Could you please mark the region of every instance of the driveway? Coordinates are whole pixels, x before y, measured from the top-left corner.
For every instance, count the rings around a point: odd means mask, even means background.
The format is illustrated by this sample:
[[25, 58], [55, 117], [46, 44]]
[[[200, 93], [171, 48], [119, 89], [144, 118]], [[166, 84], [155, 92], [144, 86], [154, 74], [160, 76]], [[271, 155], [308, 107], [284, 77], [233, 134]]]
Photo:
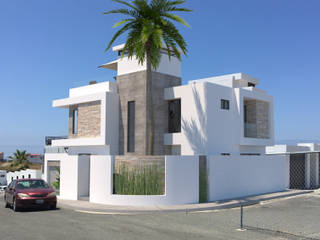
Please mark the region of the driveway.
[[62, 208], [54, 211], [27, 211], [15, 213], [10, 209], [4, 208], [2, 195], [0, 202], [0, 240], [14, 240], [59, 239], [77, 240], [88, 239], [92, 240], [99, 239], [159, 239], [163, 240], [168, 239], [316, 239], [320, 239], [320, 197], [318, 193], [298, 196], [284, 200], [277, 200], [262, 204], [252, 206], [244, 208], [244, 224], [247, 231], [238, 231], [239, 225], [239, 209], [231, 209], [188, 213], [178, 212], [131, 214], [94, 214], [77, 212], [71, 209]]

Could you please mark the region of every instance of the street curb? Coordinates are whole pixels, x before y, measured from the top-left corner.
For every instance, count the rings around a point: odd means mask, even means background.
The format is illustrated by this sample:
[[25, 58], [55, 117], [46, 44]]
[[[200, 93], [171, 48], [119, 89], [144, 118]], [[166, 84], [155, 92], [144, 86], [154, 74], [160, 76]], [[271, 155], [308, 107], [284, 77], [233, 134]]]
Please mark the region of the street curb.
[[[185, 208], [178, 207], [180, 208], [173, 208], [175, 207], [168, 208], [165, 206], [155, 206], [156, 209], [117, 209], [117, 206], [113, 206], [115, 209], [83, 208], [85, 207], [74, 206], [69, 204], [65, 204], [58, 201], [58, 206], [63, 209], [71, 209], [79, 212], [95, 214], [101, 214], [105, 213], [108, 214], [117, 214], [121, 215], [126, 214], [137, 214], [158, 213], [181, 212], [189, 213], [196, 212], [200, 212], [217, 210], [228, 209], [236, 208], [242, 206], [250, 206], [258, 204], [262, 202], [266, 202], [274, 200], [279, 200], [302, 195], [317, 192], [313, 190], [304, 190], [306, 191], [292, 192], [285, 193], [277, 196], [269, 196], [263, 197], [256, 196], [257, 199], [251, 199], [245, 198], [229, 200], [224, 201], [217, 205], [212, 206], [198, 207], [190, 205], [189, 209], [187, 204]], [[212, 202], [213, 205], [217, 202]], [[200, 204], [194, 204], [197, 205], [202, 205]], [[209, 202], [205, 204], [210, 204]]]

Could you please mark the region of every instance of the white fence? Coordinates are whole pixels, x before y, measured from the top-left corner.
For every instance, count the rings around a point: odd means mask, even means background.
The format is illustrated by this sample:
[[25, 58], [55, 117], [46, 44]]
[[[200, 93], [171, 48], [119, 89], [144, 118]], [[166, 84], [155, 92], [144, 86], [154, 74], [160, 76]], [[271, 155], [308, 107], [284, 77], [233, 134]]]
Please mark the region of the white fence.
[[259, 194], [283, 191], [287, 188], [287, 162], [285, 156], [208, 156], [209, 174], [209, 200], [212, 201], [222, 200], [236, 198]]
[[90, 178], [90, 202], [114, 205], [172, 205], [197, 203], [199, 198], [198, 194], [199, 176], [199, 169], [198, 157], [192, 156], [165, 156], [165, 195], [159, 195], [144, 196], [136, 195], [135, 196], [129, 195], [117, 195], [113, 194], [113, 157], [109, 156], [91, 156], [90, 167], [91, 171]]
[[[51, 160], [60, 160], [61, 166], [60, 198], [76, 200], [83, 196], [89, 195], [90, 202], [113, 205], [174, 205], [199, 203], [199, 156], [165, 156], [165, 195], [121, 195], [113, 194], [113, 156], [98, 155], [84, 156], [61, 154], [55, 154], [50, 157]], [[260, 194], [282, 191], [286, 189], [288, 181], [288, 162], [285, 156], [264, 155], [260, 156], [207, 156], [208, 190], [208, 201], [214, 201], [223, 200], [243, 197]], [[48, 156], [45, 160], [50, 160]]]

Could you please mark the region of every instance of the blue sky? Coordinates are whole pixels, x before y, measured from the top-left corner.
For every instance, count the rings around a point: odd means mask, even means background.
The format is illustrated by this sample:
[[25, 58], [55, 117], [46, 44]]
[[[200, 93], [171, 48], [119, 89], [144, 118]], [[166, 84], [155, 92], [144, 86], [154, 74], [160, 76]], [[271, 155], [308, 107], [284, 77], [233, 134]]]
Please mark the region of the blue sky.
[[[183, 58], [182, 70], [183, 81], [224, 74], [242, 72], [258, 77], [261, 83], [259, 87], [275, 97], [275, 132], [277, 140], [290, 139], [320, 139], [320, 116], [319, 105], [320, 33], [319, 29], [320, 17], [320, 0], [219, 0], [204, 0], [200, 1], [190, 0], [186, 5], [195, 11], [191, 14], [182, 14], [193, 28], [179, 27], [189, 46], [188, 57]], [[43, 145], [44, 135], [65, 135], [67, 131], [67, 111], [62, 109], [53, 109], [50, 102], [54, 99], [67, 97], [69, 88], [87, 84], [90, 80], [105, 81], [112, 80], [113, 72], [96, 68], [101, 64], [115, 59], [116, 55], [112, 52], [104, 53], [107, 42], [115, 31], [112, 27], [113, 23], [119, 20], [119, 16], [104, 16], [102, 12], [119, 6], [107, 0], [67, 0], [63, 1], [51, 0], [0, 0], [0, 7], [0, 136], [0, 145]]]

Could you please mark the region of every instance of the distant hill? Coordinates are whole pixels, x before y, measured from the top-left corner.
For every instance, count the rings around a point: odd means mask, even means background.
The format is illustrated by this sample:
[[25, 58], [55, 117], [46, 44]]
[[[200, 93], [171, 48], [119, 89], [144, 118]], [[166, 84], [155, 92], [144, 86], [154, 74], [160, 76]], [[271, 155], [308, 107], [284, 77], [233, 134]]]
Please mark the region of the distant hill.
[[278, 145], [282, 144], [293, 145], [297, 145], [299, 143], [320, 143], [320, 142], [319, 138], [318, 140], [313, 140], [297, 139], [293, 139], [289, 140], [276, 140], [276, 144]]

